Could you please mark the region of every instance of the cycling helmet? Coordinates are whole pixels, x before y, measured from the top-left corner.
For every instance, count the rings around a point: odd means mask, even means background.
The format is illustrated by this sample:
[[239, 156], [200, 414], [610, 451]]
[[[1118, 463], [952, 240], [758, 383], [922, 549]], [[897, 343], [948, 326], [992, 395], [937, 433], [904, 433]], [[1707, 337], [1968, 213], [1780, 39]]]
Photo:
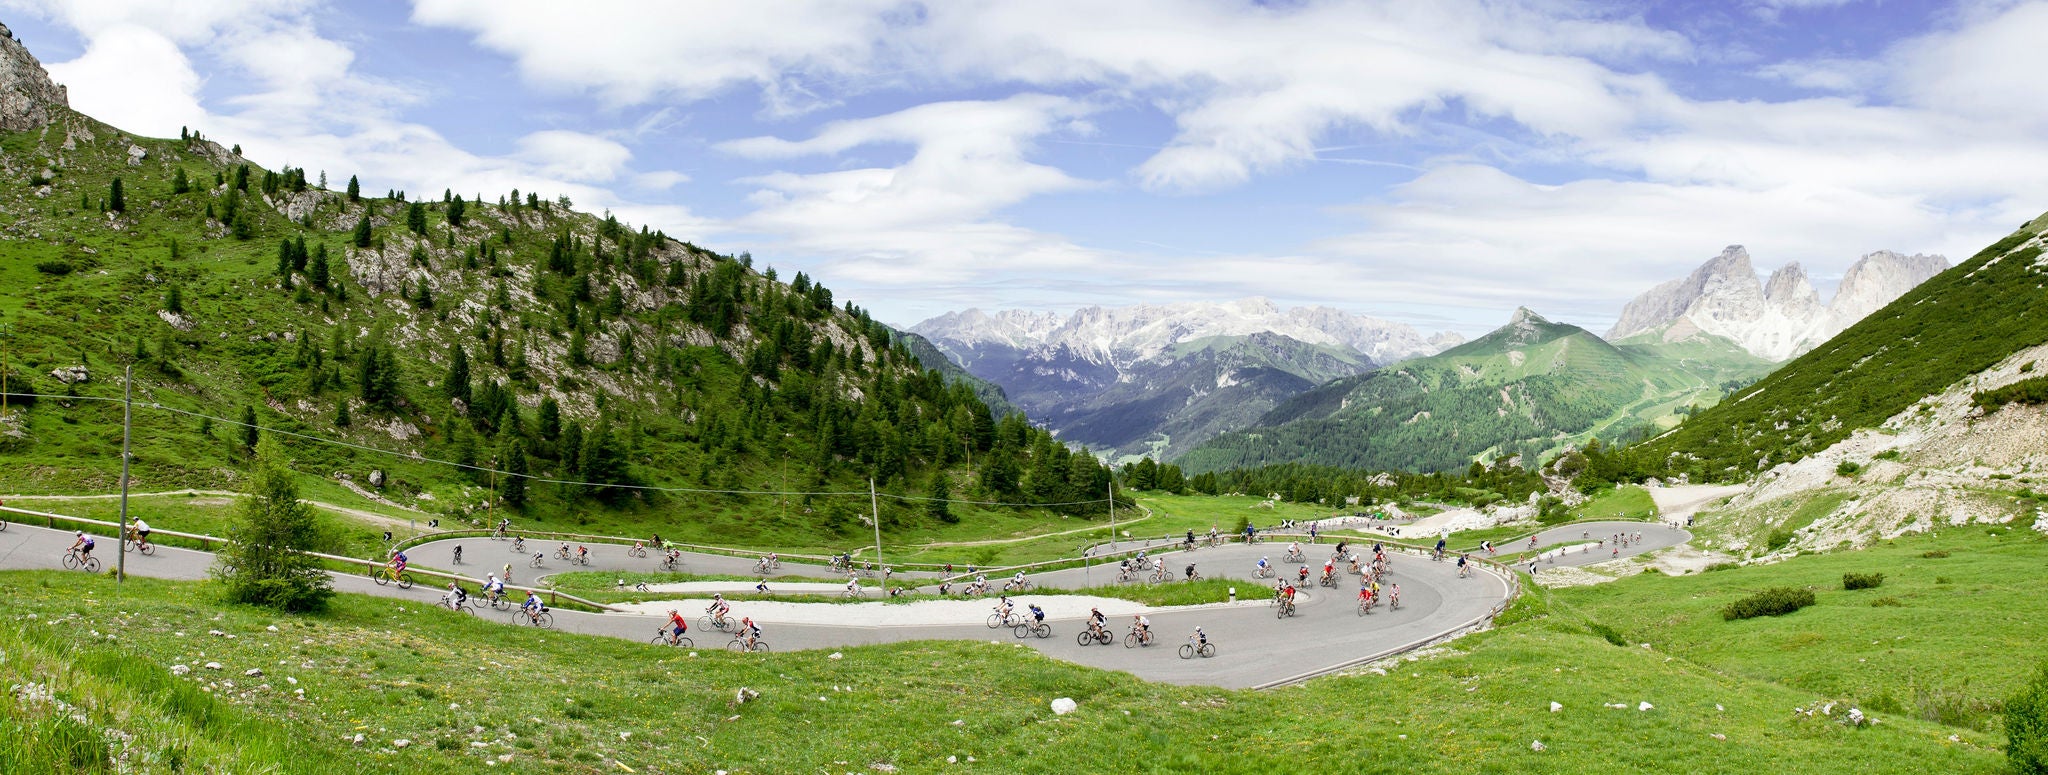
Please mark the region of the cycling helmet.
[[1199, 626], [1195, 627], [1195, 633], [1201, 633], [1203, 629]]
[[86, 535], [81, 531], [76, 532], [76, 537], [82, 538]]
[[723, 600], [722, 593], [714, 593], [714, 599], [719, 600]]

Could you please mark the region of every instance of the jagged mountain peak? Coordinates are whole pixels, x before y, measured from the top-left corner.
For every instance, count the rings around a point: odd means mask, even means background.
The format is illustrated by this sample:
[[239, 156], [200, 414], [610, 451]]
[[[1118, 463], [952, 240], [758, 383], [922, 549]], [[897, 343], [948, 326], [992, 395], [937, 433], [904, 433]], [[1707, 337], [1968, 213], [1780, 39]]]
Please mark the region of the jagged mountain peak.
[[1793, 261], [1773, 272], [1767, 282], [1760, 282], [1745, 247], [1732, 244], [1683, 279], [1662, 283], [1631, 300], [1606, 338], [1615, 341], [1676, 327], [1731, 339], [1752, 354], [1771, 360], [1782, 361], [1812, 348], [1946, 267], [1946, 259], [1936, 256], [1901, 256], [1888, 250], [1870, 253], [1851, 268], [1834, 300], [1823, 305], [1803, 266]]
[[4, 24], [0, 24], [0, 131], [25, 131], [48, 125], [57, 111], [68, 108], [68, 93], [65, 87], [54, 82], [41, 64], [14, 36]]
[[1526, 306], [1521, 306], [1513, 313], [1508, 323], [1510, 327], [1522, 328], [1549, 324], [1550, 322]]

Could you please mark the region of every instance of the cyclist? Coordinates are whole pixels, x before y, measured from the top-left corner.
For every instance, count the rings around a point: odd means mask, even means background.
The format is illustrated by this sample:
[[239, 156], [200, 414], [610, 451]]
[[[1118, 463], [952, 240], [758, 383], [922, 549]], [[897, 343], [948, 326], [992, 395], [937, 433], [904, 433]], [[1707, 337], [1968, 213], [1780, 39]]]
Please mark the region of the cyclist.
[[761, 638], [761, 629], [758, 623], [746, 616], [741, 623], [741, 630], [746, 639], [746, 644], [749, 650], [753, 649]]
[[1196, 539], [1192, 529], [1187, 529], [1185, 537], [1185, 544], [1190, 550], [1194, 546]]
[[1023, 589], [1026, 583], [1026, 575], [1024, 571], [1020, 570], [1012, 577], [1011, 584], [1018, 589]]
[[676, 609], [670, 609], [668, 613], [671, 632], [669, 641], [671, 645], [679, 644], [679, 640], [687, 631], [687, 622]]
[[1491, 556], [1495, 554], [1495, 551], [1491, 544], [1490, 540], [1482, 541], [1482, 546], [1481, 548]]
[[1301, 550], [1298, 541], [1290, 542], [1287, 552], [1288, 555], [1301, 555]]
[[1188, 564], [1185, 569], [1184, 574], [1187, 580], [1190, 581], [1194, 580], [1196, 573], [1196, 568], [1195, 564]]
[[501, 537], [506, 533], [509, 528], [509, 518], [501, 518], [496, 527], [496, 534]]
[[495, 574], [487, 574], [487, 579], [483, 586], [483, 590], [490, 601], [494, 602], [503, 596], [504, 582], [499, 579]]
[[1012, 603], [1008, 598], [1006, 593], [1000, 596], [998, 604], [995, 608], [999, 619], [1007, 621], [1012, 613], [1013, 607]]
[[1305, 584], [1307, 578], [1310, 572], [1307, 566], [1304, 565], [1299, 567], [1297, 581], [1297, 583]]
[[1465, 576], [1468, 572], [1468, 554], [1461, 553], [1457, 559], [1457, 563], [1458, 572], [1461, 577]]
[[577, 560], [579, 564], [588, 564], [588, 548], [582, 545], [578, 545], [577, 550]]
[[632, 548], [635, 553], [640, 553], [645, 551], [645, 545], [641, 542], [637, 540], [634, 543]]
[[721, 594], [714, 594], [714, 599], [712, 603], [706, 610], [714, 621], [720, 621], [726, 618], [726, 614], [730, 611], [730, 605], [725, 601]]
[[681, 555], [680, 550], [672, 549], [667, 551], [666, 556], [671, 564], [679, 562]]
[[1134, 616], [1134, 631], [1138, 633], [1140, 642], [1149, 642], [1150, 638], [1149, 625], [1150, 627], [1149, 619], [1145, 616], [1141, 614]]
[[665, 547], [665, 545], [662, 541], [657, 533], [651, 533], [650, 535], [649, 546], [657, 548]]
[[513, 579], [512, 570], [512, 565], [508, 563], [504, 565], [502, 572], [502, 577], [505, 583], [511, 583]]
[[1347, 554], [1348, 541], [1340, 538], [1334, 549], [1334, 557], [1339, 558], [1344, 558]]
[[461, 587], [458, 582], [451, 580], [449, 587], [449, 608], [459, 610], [466, 601], [467, 596], [465, 591]]
[[142, 518], [138, 517], [132, 521], [131, 531], [136, 540], [138, 551], [143, 548], [148, 546], [150, 534], [152, 530]]
[[82, 531], [77, 531], [75, 537], [75, 541], [69, 551], [78, 553], [81, 560], [88, 559], [91, 552], [95, 545], [95, 539]]
[[1252, 525], [1248, 523], [1244, 529], [1244, 534], [1247, 544], [1251, 543], [1255, 535], [1256, 528]]
[[1088, 620], [1088, 626], [1091, 633], [1100, 633], [1102, 628], [1106, 626], [1106, 617], [1097, 607], [1091, 607], [1090, 614]]
[[1045, 617], [1045, 613], [1037, 604], [1029, 604], [1028, 609], [1034, 622], [1042, 623]]
[[762, 594], [772, 594], [764, 579], [756, 583], [756, 591]]
[[854, 578], [849, 578], [847, 582], [845, 591], [848, 596], [858, 596], [860, 594], [860, 587], [858, 577]]
[[1200, 626], [1194, 628], [1193, 638], [1198, 649], [1208, 644], [1206, 635]]
[[1217, 542], [1219, 534], [1217, 526], [1213, 523], [1207, 534], [1209, 542], [1213, 544]]
[[950, 595], [952, 583], [950, 579], [942, 579], [941, 583], [939, 584], [938, 591], [942, 597]]
[[1334, 558], [1326, 560], [1326, 561], [1323, 567], [1323, 575], [1326, 577], [1333, 576], [1335, 569], [1334, 562]]
[[525, 545], [524, 543], [523, 536], [516, 536], [513, 538], [512, 549], [515, 552], [523, 553]]
[[1400, 589], [1397, 582], [1391, 586], [1389, 593], [1389, 600], [1391, 608], [1398, 608], [1400, 593]]
[[408, 562], [407, 556], [401, 551], [395, 551], [389, 564], [392, 574], [394, 578], [405, 570]]
[[1263, 575], [1269, 568], [1269, 562], [1267, 557], [1261, 557], [1257, 565], [1258, 570], [1260, 575]]
[[773, 568], [779, 565], [779, 557], [777, 553], [770, 552], [766, 557], [766, 560], [769, 567]]
[[1372, 606], [1374, 593], [1372, 588], [1370, 582], [1362, 578], [1358, 594], [1358, 600], [1369, 608]]
[[535, 591], [529, 590], [527, 598], [521, 605], [521, 610], [533, 621], [538, 621], [538, 617], [543, 607]]
[[556, 552], [556, 556], [561, 559], [568, 559], [572, 556], [569, 545], [563, 542]]
[[1147, 552], [1142, 549], [1137, 552], [1135, 559], [1135, 564], [1137, 569], [1143, 571], [1148, 565]]
[[536, 552], [533, 557], [533, 563], [535, 567], [540, 567], [544, 560], [544, 553], [540, 552]]

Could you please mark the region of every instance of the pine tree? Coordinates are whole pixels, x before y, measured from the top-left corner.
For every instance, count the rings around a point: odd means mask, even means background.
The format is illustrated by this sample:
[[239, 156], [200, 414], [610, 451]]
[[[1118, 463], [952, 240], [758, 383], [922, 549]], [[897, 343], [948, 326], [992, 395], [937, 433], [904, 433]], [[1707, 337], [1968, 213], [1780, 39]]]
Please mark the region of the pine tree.
[[522, 507], [527, 501], [526, 487], [527, 483], [525, 476], [528, 471], [528, 464], [525, 453], [515, 439], [507, 438], [499, 454], [504, 473], [499, 480], [499, 495], [506, 505], [515, 509]]
[[254, 451], [260, 439], [260, 434], [257, 425], [257, 416], [252, 406], [244, 405], [240, 418], [243, 446], [250, 451]]
[[183, 167], [182, 166], [175, 168], [172, 184], [172, 193], [175, 195], [188, 193], [190, 190], [190, 181]]
[[951, 495], [945, 472], [941, 471], [934, 474], [933, 483], [926, 506], [926, 511], [929, 516], [948, 524], [956, 524], [960, 521], [959, 517], [951, 512], [949, 503]]
[[459, 399], [465, 402], [471, 401], [470, 367], [465, 348], [458, 344], [454, 349], [449, 368], [443, 386], [445, 394], [452, 399]]
[[367, 212], [360, 219], [353, 232], [353, 244], [359, 248], [370, 248], [372, 230], [370, 218]]
[[455, 197], [448, 203], [447, 222], [453, 228], [460, 228], [463, 224], [466, 214], [466, 205], [462, 197]]
[[334, 426], [344, 428], [351, 426], [352, 421], [348, 407], [348, 399], [344, 397], [337, 401], [337, 411], [334, 420]]
[[426, 230], [426, 210], [423, 204], [416, 202], [408, 205], [406, 218], [407, 228], [415, 234], [424, 235]]
[[315, 288], [326, 289], [330, 280], [330, 270], [327, 246], [321, 242], [317, 247], [311, 260], [308, 264], [307, 273], [308, 280]]
[[115, 212], [125, 212], [125, 200], [123, 182], [120, 177], [115, 177], [112, 181], [106, 209]]
[[358, 179], [355, 175], [351, 175], [346, 188], [346, 196], [348, 201], [352, 203], [359, 202], [361, 197], [361, 191]]
[[182, 300], [182, 293], [179, 285], [173, 284], [167, 290], [164, 301], [164, 307], [166, 311], [173, 313], [183, 313]]
[[326, 533], [316, 512], [299, 501], [294, 476], [275, 441], [263, 445], [255, 467], [250, 496], [240, 504], [234, 524], [212, 573], [225, 587], [227, 600], [291, 612], [322, 611], [332, 597], [331, 577], [308, 552], [324, 550]]

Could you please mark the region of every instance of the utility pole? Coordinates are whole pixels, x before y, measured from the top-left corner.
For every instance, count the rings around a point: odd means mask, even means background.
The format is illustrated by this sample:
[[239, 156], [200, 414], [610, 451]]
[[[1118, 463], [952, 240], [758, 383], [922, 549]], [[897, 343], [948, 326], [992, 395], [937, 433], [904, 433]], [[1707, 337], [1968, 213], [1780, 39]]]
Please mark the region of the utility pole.
[[883, 588], [882, 593], [886, 598], [886, 573], [882, 555], [882, 543], [879, 529], [880, 523], [878, 501], [874, 481], [871, 477], [870, 482], [872, 516], [875, 534], [876, 558], [877, 571], [883, 574], [879, 577], [885, 581], [877, 581]]
[[132, 365], [124, 367], [123, 435], [122, 441], [120, 523], [116, 539], [121, 548], [117, 556], [117, 585], [125, 582], [125, 556], [127, 552], [126, 538], [128, 531], [128, 504], [130, 461], [130, 441], [132, 398]]

